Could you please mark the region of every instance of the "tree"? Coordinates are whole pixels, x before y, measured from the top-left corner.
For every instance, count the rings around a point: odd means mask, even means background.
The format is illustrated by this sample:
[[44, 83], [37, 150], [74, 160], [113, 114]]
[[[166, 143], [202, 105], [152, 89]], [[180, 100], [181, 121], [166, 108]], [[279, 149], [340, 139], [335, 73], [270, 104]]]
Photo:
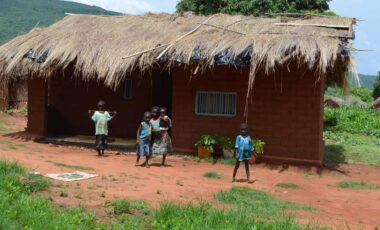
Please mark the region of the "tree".
[[372, 95], [375, 100], [380, 97], [380, 72], [379, 70], [377, 78], [374, 84], [374, 88], [373, 93]]
[[218, 13], [235, 14], [252, 15], [259, 16], [268, 13], [278, 13], [287, 12], [291, 13], [304, 12], [323, 13], [329, 10], [328, 2], [332, 0], [312, 0], [314, 1], [306, 0], [180, 0], [177, 6], [177, 11], [180, 12], [191, 11], [201, 15], [206, 15]]

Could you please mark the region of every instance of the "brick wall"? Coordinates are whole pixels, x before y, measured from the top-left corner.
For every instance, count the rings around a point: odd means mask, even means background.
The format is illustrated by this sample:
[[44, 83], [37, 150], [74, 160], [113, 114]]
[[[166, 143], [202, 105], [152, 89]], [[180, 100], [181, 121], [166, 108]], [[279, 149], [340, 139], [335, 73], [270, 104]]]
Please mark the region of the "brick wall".
[[[263, 139], [266, 143], [266, 158], [271, 160], [298, 161], [315, 164], [321, 161], [323, 152], [323, 141], [322, 137], [323, 125], [323, 83], [317, 82], [313, 72], [293, 69], [290, 74], [287, 70], [280, 70], [272, 76], [258, 75], [253, 90], [252, 98], [249, 108], [248, 120], [252, 137]], [[237, 70], [230, 68], [218, 67], [190, 81], [189, 73], [181, 69], [176, 69], [173, 74], [173, 144], [180, 149], [194, 150], [194, 143], [203, 134], [216, 134], [223, 135], [233, 138], [239, 131], [239, 124], [245, 121], [244, 110], [248, 77], [248, 70]], [[238, 92], [237, 117], [195, 116], [195, 96], [197, 90], [208, 90], [234, 92]]]
[[28, 114], [27, 131], [34, 134], [44, 136], [47, 134], [47, 109], [46, 104], [47, 106], [47, 85], [44, 79], [38, 78], [34, 78], [29, 80], [28, 81]]
[[124, 85], [123, 81], [115, 91], [110, 88], [105, 88], [102, 84], [95, 82], [85, 82], [72, 79], [57, 77], [52, 79], [50, 83], [49, 108], [49, 135], [94, 135], [94, 124], [90, 119], [87, 112], [90, 109], [96, 109], [97, 102], [100, 100], [105, 100], [107, 110], [112, 111], [117, 111], [118, 115], [109, 125], [110, 136], [135, 138], [137, 129], [139, 124], [142, 120], [144, 111], [150, 111], [151, 103], [151, 85], [149, 77], [143, 78], [137, 76], [133, 78], [132, 89], [132, 99], [124, 99]]

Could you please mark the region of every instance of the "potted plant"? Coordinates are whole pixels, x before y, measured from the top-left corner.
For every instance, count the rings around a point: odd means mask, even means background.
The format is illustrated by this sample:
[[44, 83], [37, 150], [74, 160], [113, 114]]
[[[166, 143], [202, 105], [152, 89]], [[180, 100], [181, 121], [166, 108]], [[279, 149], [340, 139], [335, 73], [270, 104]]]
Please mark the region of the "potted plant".
[[204, 135], [202, 135], [200, 139], [196, 142], [195, 146], [198, 147], [198, 156], [201, 158], [207, 158], [211, 156], [212, 152], [214, 152], [214, 147], [217, 143], [217, 141], [215, 138], [215, 136], [206, 134]]
[[252, 144], [254, 147], [254, 153], [251, 158], [250, 162], [251, 164], [255, 164], [256, 160], [257, 157], [264, 154], [264, 150], [265, 142], [261, 141], [263, 140], [258, 139], [254, 139], [253, 141], [252, 139]]
[[234, 145], [234, 144], [229, 138], [222, 136], [216, 136], [217, 145], [221, 148], [223, 152], [223, 156], [226, 157], [233, 155]]

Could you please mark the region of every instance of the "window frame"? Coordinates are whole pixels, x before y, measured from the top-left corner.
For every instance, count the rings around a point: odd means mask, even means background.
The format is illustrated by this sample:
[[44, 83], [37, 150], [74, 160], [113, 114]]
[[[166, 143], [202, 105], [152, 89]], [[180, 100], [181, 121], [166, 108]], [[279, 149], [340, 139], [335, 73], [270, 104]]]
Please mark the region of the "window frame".
[[[237, 107], [238, 99], [237, 101], [238, 93], [236, 92], [216, 91], [208, 91], [202, 90], [198, 90], [196, 91], [195, 106], [195, 114], [199, 116], [206, 116], [225, 117], [236, 117], [237, 115]], [[199, 100], [199, 96], [201, 93], [208, 94], [222, 94], [226, 95], [227, 94], [234, 95], [235, 103], [234, 110], [234, 114], [224, 114], [206, 113], [200, 113], [197, 108], [198, 108]]]

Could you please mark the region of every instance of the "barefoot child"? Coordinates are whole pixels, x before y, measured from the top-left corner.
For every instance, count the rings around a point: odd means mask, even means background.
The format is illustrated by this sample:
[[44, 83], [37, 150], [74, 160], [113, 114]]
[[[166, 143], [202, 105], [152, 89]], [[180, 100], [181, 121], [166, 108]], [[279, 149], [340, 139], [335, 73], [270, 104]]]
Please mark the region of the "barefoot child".
[[249, 162], [251, 158], [252, 153], [254, 150], [251, 137], [247, 135], [248, 125], [244, 123], [240, 125], [241, 132], [239, 133], [241, 134], [236, 137], [235, 148], [235, 154], [236, 162], [235, 167], [233, 173], [233, 177], [232, 181], [235, 182], [236, 180], [236, 174], [241, 162], [244, 161], [245, 165], [246, 174], [248, 182], [249, 183], [253, 183], [250, 179], [250, 175]]
[[[112, 120], [117, 114], [116, 112], [110, 112], [104, 111], [105, 106], [105, 102], [101, 100], [97, 104], [98, 110], [94, 111], [89, 109], [88, 113], [90, 117], [95, 123], [95, 131], [96, 140], [95, 144], [98, 154], [98, 156], [103, 156], [104, 154], [104, 150], [105, 150], [107, 146], [108, 128], [108, 122]], [[113, 113], [113, 116], [109, 115]]]
[[[138, 148], [137, 154], [137, 158], [135, 166], [144, 166], [149, 167], [149, 163], [148, 163], [151, 152], [150, 143], [152, 127], [150, 121], [152, 118], [152, 114], [149, 112], [145, 112], [144, 115], [144, 120], [140, 125], [137, 132]], [[141, 157], [141, 156], [145, 156], [146, 158], [145, 162], [141, 165], [139, 165], [139, 161]]]

